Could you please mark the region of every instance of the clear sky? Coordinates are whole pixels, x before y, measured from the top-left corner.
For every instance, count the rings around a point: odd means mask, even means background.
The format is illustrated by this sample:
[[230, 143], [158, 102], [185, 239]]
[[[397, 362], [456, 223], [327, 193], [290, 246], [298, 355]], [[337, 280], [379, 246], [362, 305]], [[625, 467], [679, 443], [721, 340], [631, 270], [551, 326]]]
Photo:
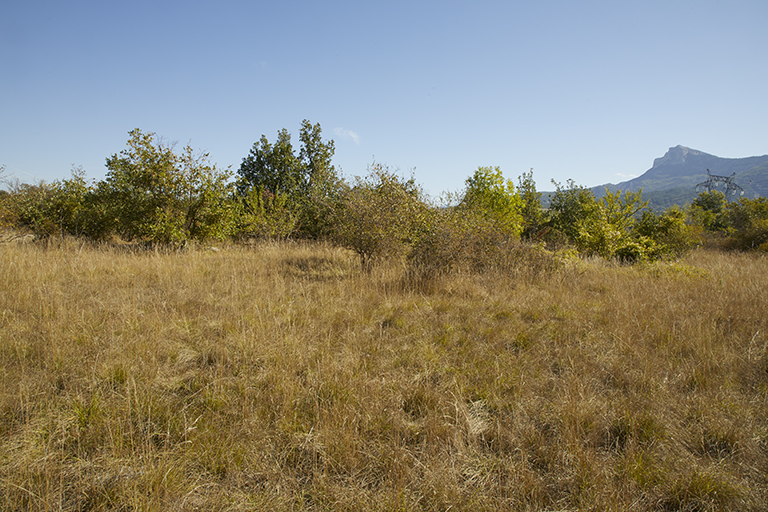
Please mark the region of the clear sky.
[[125, 148], [129, 130], [136, 128], [209, 152], [216, 166], [237, 168], [262, 133], [272, 142], [282, 127], [292, 132], [296, 146], [302, 119], [321, 124], [324, 137], [336, 141], [335, 163], [345, 176], [364, 175], [374, 159], [417, 179], [431, 195], [458, 190], [478, 166], [498, 166], [512, 180], [532, 167], [539, 190], [552, 190], [551, 180], [572, 179], [585, 186], [622, 182], [645, 171], [672, 146], [680, 144], [725, 158], [768, 154], [768, 4], [765, 0], [521, 1], [247, 1], [84, 1], [0, 0], [0, 164], [22, 181], [67, 179], [73, 164], [99, 180], [105, 173], [105, 159]]

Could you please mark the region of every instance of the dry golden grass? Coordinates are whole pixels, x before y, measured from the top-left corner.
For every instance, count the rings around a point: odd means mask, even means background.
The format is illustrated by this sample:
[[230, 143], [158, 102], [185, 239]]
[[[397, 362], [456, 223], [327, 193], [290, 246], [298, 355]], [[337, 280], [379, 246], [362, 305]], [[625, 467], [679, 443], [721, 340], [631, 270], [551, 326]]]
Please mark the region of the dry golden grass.
[[135, 252], [66, 241], [55, 244], [0, 245], [0, 510], [523, 510], [768, 510], [768, 259], [760, 256], [699, 251], [679, 263], [632, 268], [595, 261], [574, 261], [544, 276], [461, 275], [444, 277], [425, 285], [408, 281], [402, 268], [383, 266], [363, 274], [355, 255], [323, 245], [275, 244], [173, 253]]

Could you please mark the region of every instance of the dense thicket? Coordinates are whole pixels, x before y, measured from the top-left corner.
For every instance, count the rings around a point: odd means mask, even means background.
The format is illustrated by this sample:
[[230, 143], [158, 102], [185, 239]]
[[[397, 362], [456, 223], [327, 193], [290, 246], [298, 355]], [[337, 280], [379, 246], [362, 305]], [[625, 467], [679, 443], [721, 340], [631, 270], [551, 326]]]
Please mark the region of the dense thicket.
[[480, 167], [466, 179], [464, 190], [440, 206], [428, 198], [413, 177], [406, 178], [375, 162], [363, 177], [341, 179], [331, 161], [336, 150], [332, 140], [323, 140], [320, 125], [302, 121], [298, 153], [292, 144], [289, 131], [282, 129], [273, 143], [264, 136], [254, 144], [236, 174], [216, 167], [206, 153], [196, 154], [189, 145], [177, 151], [154, 134], [132, 129], [125, 149], [107, 158], [105, 180], [88, 182], [81, 169], [74, 169], [70, 178], [50, 183], [24, 184], [0, 177], [10, 187], [0, 195], [0, 221], [6, 226], [42, 237], [71, 235], [96, 240], [118, 239], [133, 242], [181, 246], [192, 241], [302, 238], [327, 240], [356, 252], [365, 270], [378, 259], [398, 259], [421, 275], [450, 272], [479, 271], [490, 266], [509, 269], [518, 264], [532, 264], [557, 249], [569, 249], [583, 255], [632, 262], [678, 257], [693, 246], [715, 240], [724, 247], [768, 251], [768, 202], [763, 198], [728, 203], [721, 192], [701, 193], [690, 205], [654, 214], [638, 192], [609, 192], [597, 199], [591, 191], [569, 180], [565, 186], [557, 183], [548, 210], [543, 210], [532, 172], [519, 176], [517, 188], [497, 167]]

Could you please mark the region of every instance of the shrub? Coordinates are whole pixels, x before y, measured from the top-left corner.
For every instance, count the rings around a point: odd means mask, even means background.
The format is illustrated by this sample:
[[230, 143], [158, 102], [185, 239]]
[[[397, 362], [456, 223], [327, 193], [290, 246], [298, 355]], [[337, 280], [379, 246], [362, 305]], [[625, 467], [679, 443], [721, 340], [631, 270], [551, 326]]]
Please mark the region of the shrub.
[[297, 226], [297, 215], [289, 208], [287, 195], [280, 193], [272, 193], [263, 187], [253, 187], [241, 193], [239, 197], [239, 211], [237, 217], [236, 233], [239, 238], [247, 238], [286, 239], [294, 233]]
[[727, 201], [724, 194], [718, 191], [700, 193], [697, 197], [691, 204], [689, 212], [692, 222], [702, 227], [709, 232], [723, 231], [727, 229], [728, 221], [726, 211]]
[[139, 129], [131, 130], [127, 149], [107, 159], [108, 173], [105, 182], [100, 184], [99, 190], [110, 216], [115, 219], [115, 227], [119, 235], [129, 240], [134, 239], [158, 243], [183, 243], [189, 240], [221, 239], [230, 235], [233, 231], [235, 206], [231, 198], [232, 186], [229, 182], [231, 172], [218, 170], [215, 165], [209, 163], [208, 154], [195, 155], [190, 146], [186, 146], [178, 156], [171, 148], [161, 142], [156, 142], [154, 133], [143, 134]]
[[13, 223], [12, 211], [10, 207], [11, 203], [11, 196], [9, 192], [5, 190], [0, 190], [0, 228], [7, 227]]
[[28, 230], [40, 237], [46, 237], [59, 232], [59, 226], [54, 215], [52, 206], [56, 192], [55, 185], [42, 182], [36, 184], [18, 183], [11, 184], [11, 189], [5, 201], [5, 217], [8, 225], [17, 229]]
[[43, 182], [36, 184], [15, 183], [11, 185], [11, 192], [7, 193], [3, 215], [7, 224], [18, 229], [30, 231], [39, 237], [60, 236], [68, 235], [77, 236], [86, 236], [96, 239], [104, 238], [109, 234], [110, 226], [109, 219], [104, 209], [96, 187], [86, 183], [84, 172], [79, 168], [74, 168], [71, 178], [51, 183]]
[[692, 248], [695, 242], [693, 228], [685, 222], [685, 212], [677, 207], [673, 207], [658, 215], [649, 210], [643, 212], [641, 217], [634, 227], [635, 234], [652, 240], [657, 245], [657, 254], [661, 257], [666, 256], [679, 257]]
[[364, 178], [357, 178], [354, 186], [345, 186], [333, 211], [333, 228], [332, 239], [338, 244], [353, 250], [359, 255], [363, 269], [369, 270], [374, 260], [385, 258], [404, 258], [412, 247], [428, 229], [433, 211], [423, 198], [423, 193], [412, 178], [407, 180], [398, 176], [383, 165], [374, 163], [369, 168], [369, 175]]
[[582, 254], [602, 256], [607, 259], [617, 257], [625, 261], [637, 261], [656, 256], [655, 243], [651, 240], [636, 239], [633, 234], [635, 217], [648, 203], [641, 200], [641, 192], [613, 192], [607, 191], [598, 202], [590, 190], [575, 185], [573, 181], [569, 181], [567, 189], [556, 183], [557, 190], [552, 197], [551, 207], [552, 213], [550, 224], [555, 233], [562, 233]]
[[429, 278], [458, 273], [470, 273], [474, 274], [488, 272], [518, 273], [523, 272], [533, 275], [555, 268], [554, 257], [540, 245], [521, 243], [518, 236], [503, 229], [492, 220], [480, 213], [468, 211], [456, 208], [439, 211], [431, 228], [415, 245], [409, 257], [409, 267], [414, 276], [420, 278]]
[[499, 271], [507, 273], [524, 271], [536, 273], [551, 266], [554, 259], [541, 245], [521, 244], [520, 237], [525, 225], [537, 229], [542, 218], [539, 198], [530, 175], [520, 182], [529, 204], [518, 194], [511, 180], [505, 180], [498, 167], [481, 167], [465, 181], [466, 187], [456, 206], [449, 206], [437, 210], [428, 228], [416, 242], [409, 256], [409, 267], [412, 274], [420, 278], [425, 278], [456, 273], [477, 273]]
[[621, 244], [617, 246], [614, 252], [614, 256], [623, 263], [636, 263], [644, 261], [650, 261], [659, 259], [664, 252], [663, 248], [657, 244], [654, 240], [644, 236], [641, 236], [634, 239], [626, 239], [622, 240]]
[[84, 236], [96, 240], [101, 240], [109, 237], [113, 234], [114, 223], [107, 210], [105, 202], [98, 184], [87, 184], [84, 171], [80, 168], [74, 168], [70, 179], [54, 182], [54, 193], [50, 205], [51, 213], [54, 219], [58, 223], [61, 232], [74, 236]]
[[[14, 223], [13, 214], [11, 207], [11, 194], [6, 190], [0, 189], [0, 228], [11, 226]], [[10, 180], [6, 173], [6, 165], [0, 165], [0, 186], [10, 184]]]
[[729, 233], [734, 246], [741, 249], [756, 249], [761, 251], [768, 252], [768, 198], [763, 197], [754, 199], [742, 198], [739, 202], [729, 203], [727, 207], [727, 216], [730, 226]]

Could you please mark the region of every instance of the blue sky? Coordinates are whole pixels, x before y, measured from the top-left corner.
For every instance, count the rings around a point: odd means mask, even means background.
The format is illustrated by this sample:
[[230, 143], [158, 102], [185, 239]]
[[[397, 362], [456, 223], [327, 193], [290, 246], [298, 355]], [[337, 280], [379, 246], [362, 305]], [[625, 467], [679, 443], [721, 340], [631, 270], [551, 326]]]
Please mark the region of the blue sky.
[[95, 179], [105, 176], [105, 159], [125, 148], [129, 130], [136, 128], [210, 152], [212, 162], [235, 170], [263, 133], [271, 142], [282, 127], [292, 131], [296, 145], [302, 119], [321, 124], [324, 137], [336, 141], [335, 163], [346, 176], [363, 175], [374, 160], [416, 178], [431, 195], [458, 190], [478, 166], [498, 166], [512, 180], [532, 167], [539, 190], [552, 189], [551, 178], [561, 182], [570, 178], [585, 186], [622, 182], [647, 170], [669, 147], [680, 144], [727, 158], [768, 154], [768, 1], [752, 1], [466, 1], [314, 2], [178, 1], [74, 1], [1, 0], [0, 5], [0, 164], [22, 181], [67, 179], [74, 163]]

